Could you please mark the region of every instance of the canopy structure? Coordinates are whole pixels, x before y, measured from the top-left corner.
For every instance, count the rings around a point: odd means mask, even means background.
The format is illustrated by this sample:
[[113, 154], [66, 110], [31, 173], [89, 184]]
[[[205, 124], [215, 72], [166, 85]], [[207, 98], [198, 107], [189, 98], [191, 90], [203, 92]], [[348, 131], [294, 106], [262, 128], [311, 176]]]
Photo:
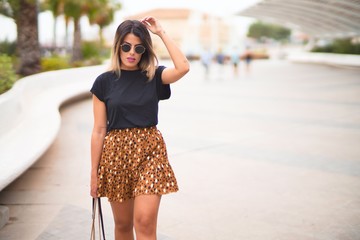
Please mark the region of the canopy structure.
[[240, 12], [238, 15], [256, 18], [265, 21], [273, 22], [278, 24], [285, 25], [297, 28], [306, 33], [314, 37], [320, 37], [335, 38], [360, 36], [360, 0], [276, 0], [264, 0]]

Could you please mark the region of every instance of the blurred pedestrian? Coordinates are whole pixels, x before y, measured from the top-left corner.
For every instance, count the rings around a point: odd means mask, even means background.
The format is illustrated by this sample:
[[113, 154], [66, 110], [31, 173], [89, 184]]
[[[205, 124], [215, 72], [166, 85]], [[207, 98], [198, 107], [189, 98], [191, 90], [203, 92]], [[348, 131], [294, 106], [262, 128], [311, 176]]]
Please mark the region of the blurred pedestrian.
[[251, 47], [246, 47], [246, 49], [243, 55], [243, 58], [245, 62], [246, 70], [247, 73], [250, 73], [251, 67], [251, 63], [253, 59], [253, 54], [250, 48]]
[[225, 62], [225, 56], [223, 52], [222, 53], [222, 49], [219, 49], [219, 50], [216, 55], [216, 60], [219, 65], [223, 65]]
[[[178, 191], [178, 185], [173, 171], [169, 163], [165, 143], [161, 134], [156, 126], [158, 122], [158, 104], [159, 100], [170, 98], [170, 84], [182, 78], [189, 70], [189, 64], [186, 58], [174, 42], [163, 29], [158, 20], [152, 17], [146, 17], [140, 21], [134, 20], [126, 20], [119, 25], [116, 31], [112, 52], [110, 71], [104, 73], [98, 76], [92, 87], [94, 123], [91, 140], [91, 197], [107, 197], [112, 209], [115, 225], [115, 240], [134, 239], [133, 227], [135, 229], [136, 239], [156, 239], [157, 220], [161, 197], [161, 195]], [[159, 36], [167, 49], [173, 63], [174, 67], [157, 66], [158, 62], [154, 50], [149, 32]]]
[[237, 48], [234, 48], [232, 53], [231, 56], [231, 63], [233, 67], [233, 70], [234, 76], [238, 76], [238, 66], [240, 62], [240, 55], [236, 49]]
[[211, 51], [208, 49], [206, 49], [201, 55], [201, 62], [205, 69], [205, 73], [207, 77], [208, 76], [210, 67], [213, 57]]
[[221, 47], [216, 54], [215, 59], [216, 57], [217, 67], [217, 77], [219, 80], [223, 80], [224, 78], [224, 69], [223, 69], [225, 62], [225, 55], [222, 50]]

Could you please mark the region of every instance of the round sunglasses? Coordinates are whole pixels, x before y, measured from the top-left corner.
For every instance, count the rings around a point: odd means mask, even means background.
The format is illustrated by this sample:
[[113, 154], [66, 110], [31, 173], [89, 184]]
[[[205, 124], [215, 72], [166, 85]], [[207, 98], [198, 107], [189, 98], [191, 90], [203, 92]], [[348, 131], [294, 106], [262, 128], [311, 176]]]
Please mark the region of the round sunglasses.
[[[121, 50], [124, 52], [129, 52], [131, 50], [132, 46], [132, 45], [127, 43], [123, 43], [121, 46]], [[135, 52], [138, 54], [143, 54], [145, 51], [146, 50], [144, 46], [140, 45], [136, 45], [135, 48]]]

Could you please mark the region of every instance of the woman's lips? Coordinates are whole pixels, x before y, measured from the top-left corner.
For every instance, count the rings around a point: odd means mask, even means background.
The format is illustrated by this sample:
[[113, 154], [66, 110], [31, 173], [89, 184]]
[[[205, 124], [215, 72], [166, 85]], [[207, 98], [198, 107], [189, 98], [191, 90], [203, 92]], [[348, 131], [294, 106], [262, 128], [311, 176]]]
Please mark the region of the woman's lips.
[[131, 57], [129, 57], [127, 58], [128, 62], [132, 63], [135, 62], [136, 59]]

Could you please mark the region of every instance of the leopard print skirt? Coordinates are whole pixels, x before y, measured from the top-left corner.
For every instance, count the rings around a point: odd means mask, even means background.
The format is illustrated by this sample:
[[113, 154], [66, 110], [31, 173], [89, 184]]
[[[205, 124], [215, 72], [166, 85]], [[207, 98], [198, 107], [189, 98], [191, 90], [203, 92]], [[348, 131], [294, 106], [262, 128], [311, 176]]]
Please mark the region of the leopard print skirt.
[[166, 145], [160, 132], [155, 126], [146, 128], [133, 128], [112, 130], [106, 135], [99, 165], [98, 178], [98, 197], [107, 197], [109, 201], [122, 202], [140, 195], [151, 194], [161, 195], [178, 191], [178, 185], [173, 171], [169, 163], [167, 154]]

